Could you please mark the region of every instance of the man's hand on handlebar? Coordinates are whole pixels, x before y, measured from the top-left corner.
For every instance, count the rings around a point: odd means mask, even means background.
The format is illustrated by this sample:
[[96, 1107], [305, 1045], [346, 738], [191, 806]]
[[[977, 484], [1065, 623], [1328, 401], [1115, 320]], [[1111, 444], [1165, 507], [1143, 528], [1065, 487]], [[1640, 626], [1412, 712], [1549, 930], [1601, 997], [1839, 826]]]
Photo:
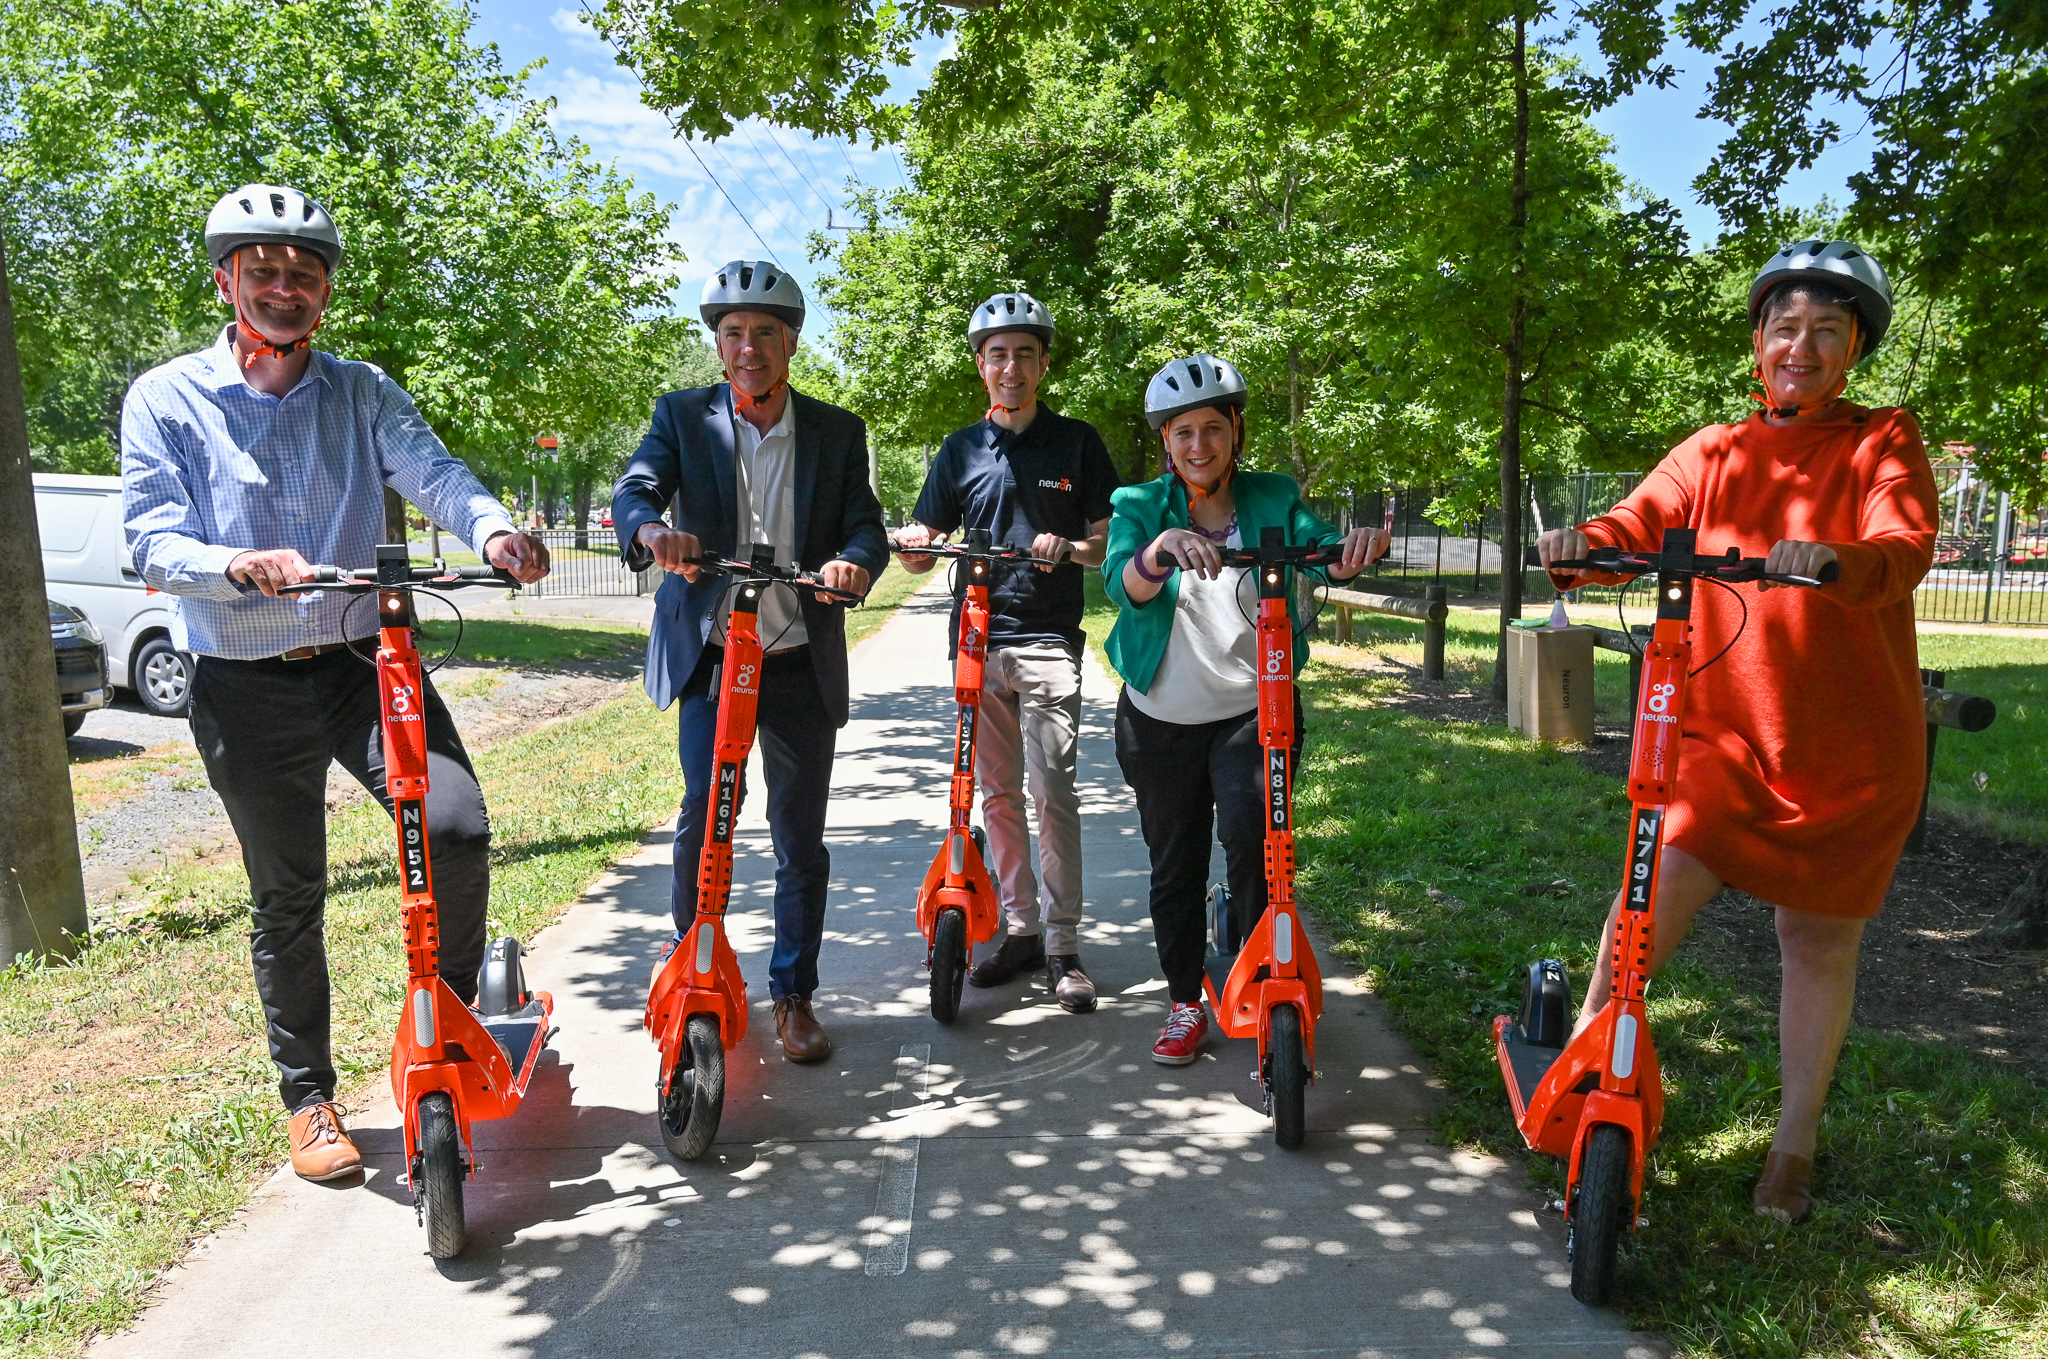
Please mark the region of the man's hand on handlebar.
[[1034, 539], [1031, 551], [1033, 556], [1044, 559], [1046, 563], [1036, 566], [1042, 572], [1050, 572], [1058, 564], [1063, 563], [1074, 550], [1074, 543], [1056, 534], [1042, 533]]
[[[1780, 540], [1770, 549], [1764, 570], [1773, 574], [1787, 574], [1819, 579], [1824, 568], [1838, 560], [1836, 552], [1825, 544], [1792, 540]], [[1758, 591], [1789, 587], [1767, 579], [1757, 580]]]
[[231, 580], [238, 580], [256, 588], [269, 597], [277, 597], [281, 588], [299, 584], [314, 579], [314, 567], [296, 550], [284, 548], [264, 551], [249, 551], [240, 554], [230, 562], [226, 573]]
[[945, 535], [936, 533], [927, 526], [914, 521], [895, 531], [891, 541], [892, 549], [899, 554], [902, 565], [912, 574], [921, 574], [931, 570], [937, 559], [933, 556], [916, 554], [915, 549], [946, 541]]
[[[864, 568], [843, 559], [835, 559], [823, 564], [818, 573], [819, 578], [826, 586], [864, 597], [867, 593], [870, 579], [869, 574]], [[820, 603], [839, 602], [824, 594], [819, 594], [815, 596]]]
[[1347, 533], [1340, 543], [1340, 560], [1337, 565], [1326, 568], [1325, 573], [1331, 580], [1347, 580], [1354, 577], [1368, 565], [1386, 555], [1391, 545], [1391, 535], [1386, 530], [1361, 527], [1355, 527]]
[[548, 575], [551, 565], [550, 551], [538, 537], [530, 533], [513, 531], [500, 533], [487, 540], [483, 553], [484, 559], [491, 565], [508, 573], [522, 585], [533, 584]]
[[694, 560], [703, 553], [698, 539], [692, 534], [671, 528], [658, 521], [643, 524], [635, 535], [635, 541], [652, 553], [656, 566], [665, 571], [680, 574], [688, 581], [695, 583], [702, 568]]

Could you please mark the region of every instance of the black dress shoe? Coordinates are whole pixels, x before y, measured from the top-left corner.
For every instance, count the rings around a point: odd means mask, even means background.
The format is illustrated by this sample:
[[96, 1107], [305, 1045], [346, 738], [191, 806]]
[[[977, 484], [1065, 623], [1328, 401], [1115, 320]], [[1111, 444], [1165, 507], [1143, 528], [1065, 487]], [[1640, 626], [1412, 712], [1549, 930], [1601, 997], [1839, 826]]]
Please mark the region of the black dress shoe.
[[1083, 971], [1077, 954], [1050, 955], [1048, 961], [1050, 978], [1057, 1001], [1064, 1010], [1078, 1014], [1094, 1011], [1097, 1004], [1095, 986]]
[[1017, 936], [1011, 935], [1005, 938], [997, 953], [975, 966], [969, 974], [968, 981], [978, 988], [989, 988], [1007, 984], [1023, 974], [1040, 970], [1047, 966], [1042, 935]]

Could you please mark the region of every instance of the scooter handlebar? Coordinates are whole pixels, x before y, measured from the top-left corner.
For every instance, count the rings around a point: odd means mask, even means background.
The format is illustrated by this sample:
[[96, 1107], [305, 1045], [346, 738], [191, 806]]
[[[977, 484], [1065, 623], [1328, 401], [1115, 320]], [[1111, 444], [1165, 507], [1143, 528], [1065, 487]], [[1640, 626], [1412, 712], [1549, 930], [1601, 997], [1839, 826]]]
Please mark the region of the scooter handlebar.
[[936, 541], [921, 547], [903, 547], [893, 537], [889, 539], [890, 550], [897, 555], [957, 559], [975, 559], [1027, 565], [1056, 566], [1064, 562], [1034, 556], [1025, 550], [1008, 545], [993, 547], [986, 551], [977, 551], [958, 544]]
[[780, 583], [827, 596], [835, 603], [858, 604], [863, 603], [866, 596], [825, 584], [816, 574], [777, 565], [763, 565], [708, 553], [685, 559], [690, 564], [731, 577], [734, 581], [755, 580]]
[[498, 585], [514, 589], [520, 588], [520, 583], [508, 572], [492, 566], [411, 568], [407, 582], [386, 584], [379, 582], [375, 569], [352, 569], [326, 565], [315, 565], [310, 578], [304, 581], [279, 587], [279, 594], [325, 589], [333, 589], [346, 593], [366, 593], [381, 589], [450, 589], [473, 585]]
[[[1626, 553], [1608, 546], [1591, 549], [1585, 558], [1555, 560], [1546, 569], [1590, 571], [1630, 576], [1658, 573], [1717, 579], [1727, 584], [1761, 580], [1780, 584], [1817, 588], [1837, 581], [1840, 573], [1839, 561], [1825, 563], [1817, 576], [1766, 571], [1764, 557], [1741, 557], [1733, 547], [1721, 556], [1696, 555], [1675, 561], [1660, 553]], [[1544, 567], [1536, 548], [1525, 550], [1525, 566]]]

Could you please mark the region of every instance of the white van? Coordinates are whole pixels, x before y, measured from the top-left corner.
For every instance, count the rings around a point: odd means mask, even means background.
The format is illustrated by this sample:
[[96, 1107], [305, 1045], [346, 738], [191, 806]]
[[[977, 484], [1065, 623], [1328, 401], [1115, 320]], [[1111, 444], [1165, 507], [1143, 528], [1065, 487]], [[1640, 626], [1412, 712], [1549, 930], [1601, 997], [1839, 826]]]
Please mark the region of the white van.
[[171, 647], [169, 597], [145, 586], [135, 568], [124, 535], [120, 478], [109, 476], [34, 474], [33, 479], [47, 596], [84, 614], [104, 637], [109, 681], [134, 691], [141, 704], [159, 716], [184, 717], [193, 673], [192, 657]]

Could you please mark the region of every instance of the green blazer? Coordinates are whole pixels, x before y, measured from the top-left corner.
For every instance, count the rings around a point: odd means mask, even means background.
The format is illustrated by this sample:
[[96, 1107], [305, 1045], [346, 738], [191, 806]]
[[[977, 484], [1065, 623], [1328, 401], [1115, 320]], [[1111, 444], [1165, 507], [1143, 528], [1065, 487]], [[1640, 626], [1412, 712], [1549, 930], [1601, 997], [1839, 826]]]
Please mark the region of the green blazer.
[[[1113, 512], [1103, 570], [1107, 594], [1119, 605], [1119, 617], [1105, 644], [1106, 655], [1124, 682], [1147, 693], [1169, 642], [1177, 601], [1179, 572], [1175, 572], [1150, 600], [1138, 604], [1129, 598], [1122, 581], [1125, 564], [1166, 529], [1189, 526], [1187, 493], [1177, 478], [1170, 473], [1153, 480], [1120, 488], [1111, 497]], [[1242, 541], [1255, 546], [1264, 527], [1284, 527], [1287, 542], [1294, 545], [1338, 541], [1342, 534], [1305, 507], [1294, 479], [1283, 474], [1238, 470], [1230, 482]], [[1295, 664], [1297, 675], [1306, 658], [1307, 647], [1296, 647]], [[1296, 628], [1301, 626], [1298, 597], [1289, 601]]]

